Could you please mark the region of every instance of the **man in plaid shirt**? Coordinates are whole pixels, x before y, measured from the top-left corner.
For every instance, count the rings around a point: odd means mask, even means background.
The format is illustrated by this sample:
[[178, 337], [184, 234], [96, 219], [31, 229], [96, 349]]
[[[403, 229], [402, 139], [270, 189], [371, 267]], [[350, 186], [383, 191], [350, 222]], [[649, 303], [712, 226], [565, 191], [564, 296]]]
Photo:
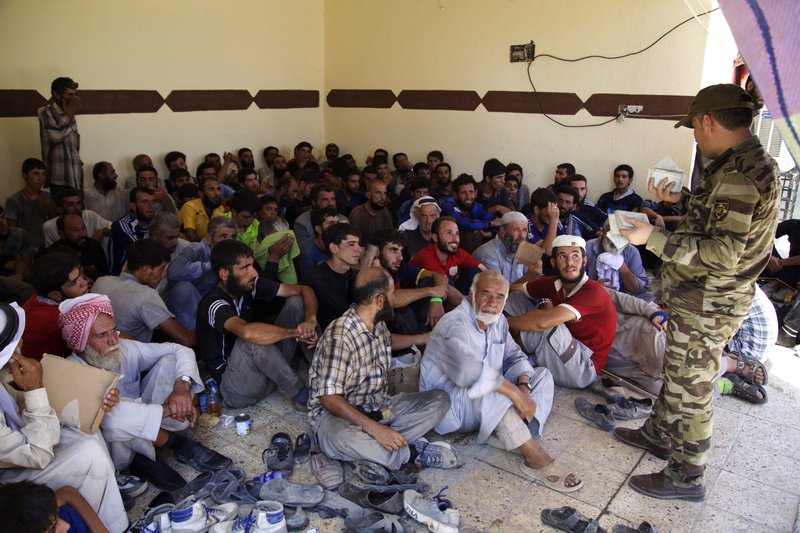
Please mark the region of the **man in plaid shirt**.
[[60, 77], [51, 82], [52, 103], [39, 109], [37, 114], [39, 119], [42, 154], [42, 158], [48, 171], [47, 182], [53, 194], [60, 188], [70, 188], [82, 191], [84, 182], [83, 165], [79, 155], [80, 141], [75, 115], [80, 105], [80, 97], [76, 94], [79, 84], [66, 77]]
[[390, 367], [391, 349], [404, 349], [388, 330], [384, 321], [393, 318], [394, 284], [386, 270], [374, 267], [363, 270], [356, 276], [354, 294], [355, 305], [328, 326], [315, 352], [309, 372], [310, 395], [309, 404], [309, 422], [316, 433], [320, 448], [328, 457], [345, 461], [369, 460], [394, 471], [407, 463], [412, 463], [419, 468], [428, 467], [450, 468], [461, 466], [458, 456], [448, 443], [441, 442], [429, 443], [422, 437], [438, 423], [448, 411], [450, 403], [448, 394], [440, 390], [389, 395], [387, 379]]

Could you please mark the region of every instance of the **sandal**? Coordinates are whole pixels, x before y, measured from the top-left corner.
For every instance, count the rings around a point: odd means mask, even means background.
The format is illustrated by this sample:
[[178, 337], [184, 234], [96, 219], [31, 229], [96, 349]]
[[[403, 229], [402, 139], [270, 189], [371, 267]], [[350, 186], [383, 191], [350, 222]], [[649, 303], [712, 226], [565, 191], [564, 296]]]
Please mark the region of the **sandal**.
[[350, 466], [354, 469], [355, 474], [366, 484], [378, 485], [385, 486], [389, 484], [391, 480], [390, 474], [383, 466], [376, 463], [364, 460], [354, 461]]
[[736, 397], [755, 404], [763, 404], [767, 402], [767, 394], [764, 388], [758, 384], [749, 383], [738, 375], [733, 373], [728, 373], [723, 377], [732, 383], [729, 393], [723, 382], [721, 389], [722, 394], [729, 394]]
[[[524, 461], [520, 463], [520, 470], [525, 477], [532, 480], [537, 481], [547, 487], [559, 492], [566, 493], [574, 492], [580, 489], [583, 485], [582, 479], [575, 486], [568, 486], [564, 483], [569, 474], [575, 474], [566, 467], [555, 460], [545, 467], [535, 469], [526, 465]], [[555, 476], [554, 480], [548, 479]]]
[[[735, 374], [750, 384], [767, 385], [768, 379], [768, 375], [766, 367], [761, 362], [754, 358], [733, 352], [728, 356], [737, 361]], [[761, 369], [764, 377], [762, 383], [756, 383], [755, 377], [757, 369]]]
[[243, 481], [245, 477], [245, 473], [242, 469], [233, 467], [216, 473], [210, 483], [205, 488], [209, 493], [212, 500], [218, 504], [222, 504], [236, 500], [232, 499], [232, 495], [236, 492], [239, 486]]
[[543, 509], [541, 513], [541, 519], [542, 523], [551, 527], [564, 531], [574, 533], [605, 533], [605, 530], [600, 527], [597, 520], [588, 518], [572, 507], [564, 506], [564, 507], [553, 509]]

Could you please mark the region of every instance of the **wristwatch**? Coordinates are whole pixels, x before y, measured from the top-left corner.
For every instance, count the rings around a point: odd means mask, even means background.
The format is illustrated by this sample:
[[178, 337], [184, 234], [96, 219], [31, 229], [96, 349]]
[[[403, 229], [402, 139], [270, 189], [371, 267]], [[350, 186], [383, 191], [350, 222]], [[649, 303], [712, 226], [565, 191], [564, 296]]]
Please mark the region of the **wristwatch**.
[[526, 387], [531, 393], [533, 390], [533, 388], [530, 382], [531, 381], [525, 381], [527, 382], [518, 383], [518, 386], [522, 386]]
[[193, 381], [191, 377], [184, 375], [180, 377], [179, 380], [184, 382], [188, 384], [191, 388]]

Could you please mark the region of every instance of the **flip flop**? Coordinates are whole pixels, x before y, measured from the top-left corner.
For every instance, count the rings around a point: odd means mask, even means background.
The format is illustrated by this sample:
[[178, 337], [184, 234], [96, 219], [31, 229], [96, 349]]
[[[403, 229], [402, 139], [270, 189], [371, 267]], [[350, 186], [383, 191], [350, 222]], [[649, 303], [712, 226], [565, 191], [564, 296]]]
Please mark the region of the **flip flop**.
[[572, 533], [607, 533], [599, 525], [597, 520], [588, 518], [572, 507], [564, 506], [564, 507], [552, 509], [543, 509], [541, 513], [541, 519], [542, 523], [556, 529]]
[[[545, 467], [535, 469], [528, 466], [523, 462], [520, 463], [520, 470], [524, 476], [558, 492], [569, 493], [579, 490], [583, 485], [583, 479], [577, 485], [569, 487], [564, 485], [564, 481], [569, 474], [573, 472], [555, 460]], [[551, 481], [548, 477], [554, 477], [555, 475], [556, 479]]]
[[292, 483], [284, 479], [273, 479], [262, 486], [259, 493], [261, 500], [272, 500], [277, 501], [286, 506], [299, 507], [313, 507], [322, 502], [325, 496], [325, 492], [321, 485], [315, 484], [298, 484]]

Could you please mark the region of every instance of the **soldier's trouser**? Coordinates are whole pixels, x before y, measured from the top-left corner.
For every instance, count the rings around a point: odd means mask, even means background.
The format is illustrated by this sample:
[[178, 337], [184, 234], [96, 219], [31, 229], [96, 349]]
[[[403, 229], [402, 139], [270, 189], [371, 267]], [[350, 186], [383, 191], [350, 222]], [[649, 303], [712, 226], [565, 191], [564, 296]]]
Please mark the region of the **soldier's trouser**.
[[710, 441], [713, 427], [712, 414], [712, 400], [715, 382], [719, 375], [723, 348], [737, 330], [744, 317], [694, 312], [672, 306], [668, 325], [664, 361], [664, 384], [651, 416], [643, 426], [643, 434], [655, 443], [663, 442], [668, 439], [672, 444], [672, 457], [666, 471], [678, 486], [700, 485], [704, 483], [703, 475], [710, 447]]

